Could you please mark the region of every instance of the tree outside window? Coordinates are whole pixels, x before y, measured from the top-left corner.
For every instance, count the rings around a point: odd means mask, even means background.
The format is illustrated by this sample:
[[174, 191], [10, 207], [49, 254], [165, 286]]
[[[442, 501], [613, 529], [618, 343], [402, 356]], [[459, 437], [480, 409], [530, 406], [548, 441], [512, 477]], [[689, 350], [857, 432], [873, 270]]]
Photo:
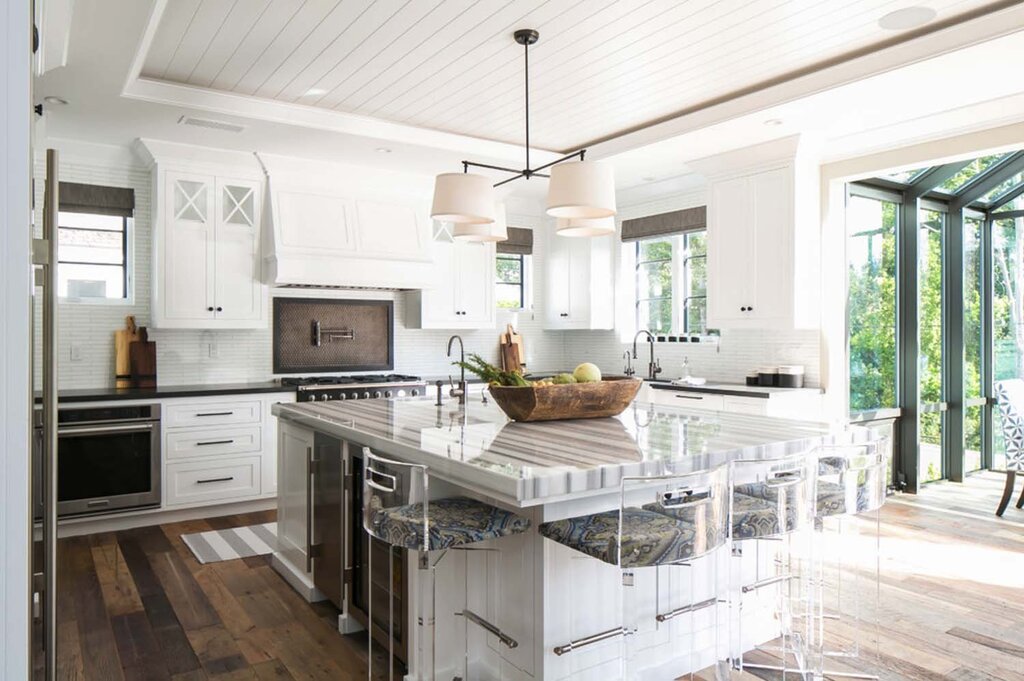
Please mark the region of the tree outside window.
[[667, 335], [675, 333], [704, 333], [706, 329], [706, 306], [707, 284], [706, 257], [706, 232], [701, 231], [675, 236], [640, 240], [636, 242], [636, 323], [638, 329], [646, 329], [657, 335]]
[[518, 310], [525, 308], [524, 272], [525, 256], [521, 254], [506, 254], [500, 253], [496, 256], [497, 290], [496, 300], [498, 308]]
[[122, 300], [128, 298], [128, 218], [122, 216], [63, 211], [58, 212], [59, 261], [58, 268], [58, 292], [60, 297], [81, 300]]

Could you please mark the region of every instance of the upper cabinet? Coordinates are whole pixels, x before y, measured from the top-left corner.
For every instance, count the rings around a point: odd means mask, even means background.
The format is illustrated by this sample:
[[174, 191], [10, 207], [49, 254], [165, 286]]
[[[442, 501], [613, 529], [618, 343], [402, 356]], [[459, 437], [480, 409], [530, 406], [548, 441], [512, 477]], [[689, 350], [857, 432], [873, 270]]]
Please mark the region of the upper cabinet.
[[494, 329], [496, 325], [495, 304], [496, 269], [495, 244], [453, 241], [445, 228], [439, 228], [431, 247], [433, 266], [433, 278], [429, 287], [406, 295], [406, 325], [410, 328], [453, 329]]
[[798, 138], [787, 139], [690, 163], [709, 178], [708, 231], [708, 328], [799, 329], [820, 327], [819, 263], [820, 235], [818, 166], [813, 156], [800, 147]]
[[614, 295], [613, 256], [614, 236], [583, 238], [558, 236], [552, 228], [544, 230], [546, 234], [543, 313], [545, 330], [607, 329], [614, 329]]
[[260, 154], [259, 159], [266, 172], [268, 184], [268, 227], [265, 231], [265, 279], [272, 286], [293, 287], [417, 289], [432, 285], [429, 206], [433, 178], [383, 170]]
[[153, 188], [152, 326], [160, 328], [228, 329], [263, 328], [267, 325], [267, 290], [261, 281], [261, 180], [258, 166], [250, 155], [225, 152], [224, 157], [216, 157], [207, 152], [197, 157], [180, 145], [144, 142], [138, 147], [152, 163]]

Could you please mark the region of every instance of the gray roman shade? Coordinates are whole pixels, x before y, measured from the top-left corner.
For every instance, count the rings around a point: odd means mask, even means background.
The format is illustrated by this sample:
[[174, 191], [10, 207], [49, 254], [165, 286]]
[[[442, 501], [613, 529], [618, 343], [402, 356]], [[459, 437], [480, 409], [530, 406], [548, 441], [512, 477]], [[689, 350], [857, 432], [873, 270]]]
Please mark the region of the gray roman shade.
[[508, 238], [506, 241], [496, 242], [497, 253], [525, 255], [531, 255], [533, 247], [533, 233], [531, 229], [525, 228], [507, 227]]
[[64, 211], [88, 213], [129, 217], [133, 216], [134, 204], [134, 190], [129, 188], [121, 188], [65, 182], [59, 182], [59, 210]]
[[681, 234], [689, 232], [705, 230], [707, 226], [706, 211], [706, 205], [687, 209], [622, 221], [621, 239], [625, 242]]

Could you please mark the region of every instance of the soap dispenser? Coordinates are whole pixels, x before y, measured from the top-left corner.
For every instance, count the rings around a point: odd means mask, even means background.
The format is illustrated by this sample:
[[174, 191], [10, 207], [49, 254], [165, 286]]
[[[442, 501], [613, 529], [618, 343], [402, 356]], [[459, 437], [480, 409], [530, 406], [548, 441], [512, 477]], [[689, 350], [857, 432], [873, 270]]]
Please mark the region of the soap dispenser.
[[682, 370], [681, 379], [686, 380], [690, 378], [690, 370], [689, 366], [688, 357], [684, 356], [682, 363]]

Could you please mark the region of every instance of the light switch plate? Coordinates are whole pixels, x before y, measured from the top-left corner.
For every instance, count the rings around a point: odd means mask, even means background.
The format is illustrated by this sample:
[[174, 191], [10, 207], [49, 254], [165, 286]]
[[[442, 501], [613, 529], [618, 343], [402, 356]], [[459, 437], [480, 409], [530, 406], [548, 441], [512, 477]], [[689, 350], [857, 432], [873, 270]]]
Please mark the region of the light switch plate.
[[77, 362], [82, 360], [82, 349], [81, 345], [76, 343], [72, 343], [70, 347], [70, 361]]

